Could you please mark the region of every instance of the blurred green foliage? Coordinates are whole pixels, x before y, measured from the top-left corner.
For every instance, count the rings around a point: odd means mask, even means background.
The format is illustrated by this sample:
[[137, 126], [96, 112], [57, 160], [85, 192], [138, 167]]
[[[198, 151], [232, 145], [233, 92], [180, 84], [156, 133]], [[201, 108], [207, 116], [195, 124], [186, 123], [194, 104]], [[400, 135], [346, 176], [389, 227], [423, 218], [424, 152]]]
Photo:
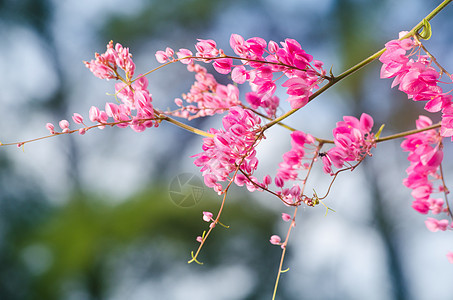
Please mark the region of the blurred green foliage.
[[[112, 261], [119, 265], [131, 250], [152, 253], [152, 260], [124, 262], [127, 267], [145, 268], [148, 277], [155, 278], [165, 273], [170, 275], [173, 267], [186, 264], [190, 257], [190, 252], [199, 246], [195, 239], [209, 224], [203, 221], [201, 211], [206, 210], [216, 212], [219, 206], [219, 200], [206, 197], [200, 204], [192, 208], [179, 208], [170, 201], [166, 186], [156, 186], [134, 196], [120, 204], [110, 204], [108, 200], [90, 195], [74, 195], [68, 203], [60, 207], [53, 208], [31, 226], [26, 228], [21, 223], [9, 223], [22, 229], [11, 228], [11, 232], [16, 232], [8, 240], [12, 256], [8, 260], [9, 269], [21, 270], [21, 274], [0, 282], [1, 299], [64, 299], [71, 293], [70, 284], [75, 282], [78, 289], [83, 291], [91, 299], [108, 299], [109, 292], [117, 284], [111, 279], [115, 276], [121, 277], [121, 270], [112, 267]], [[205, 265], [192, 264], [189, 266], [195, 270], [207, 271], [212, 268], [219, 268], [224, 264], [239, 263], [250, 269], [258, 284], [253, 288], [249, 299], [259, 299], [258, 295], [265, 291], [269, 291], [274, 279], [273, 273], [280, 254], [279, 248], [269, 244], [266, 237], [272, 232], [277, 216], [248, 199], [234, 200], [230, 199], [223, 213], [222, 222], [231, 226], [228, 230], [219, 225], [204, 247], [199, 258]], [[20, 288], [20, 292], [8, 289], [8, 285]]]

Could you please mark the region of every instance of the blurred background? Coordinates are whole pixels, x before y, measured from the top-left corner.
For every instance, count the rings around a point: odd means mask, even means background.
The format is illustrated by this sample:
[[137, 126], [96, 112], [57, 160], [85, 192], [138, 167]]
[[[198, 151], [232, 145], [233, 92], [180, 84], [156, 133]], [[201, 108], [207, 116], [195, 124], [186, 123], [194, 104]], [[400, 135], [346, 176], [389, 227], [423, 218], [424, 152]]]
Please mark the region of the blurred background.
[[[200, 152], [202, 139], [168, 124], [163, 124], [158, 128], [136, 133], [129, 129], [110, 128], [89, 131], [85, 136], [63, 136], [25, 145], [23, 149], [3, 146], [0, 150], [0, 299], [67, 299], [71, 300], [112, 299], [270, 299], [282, 250], [268, 241], [272, 233], [284, 236], [288, 226], [281, 221], [281, 212], [292, 212], [276, 199], [262, 193], [249, 194], [245, 189], [233, 188], [221, 219], [230, 229], [217, 228], [203, 249], [199, 259], [204, 265], [186, 264], [198, 244], [195, 239], [206, 227], [201, 211], [218, 211], [221, 199], [206, 188], [198, 204], [187, 209], [176, 206], [169, 197], [169, 183], [180, 173], [200, 175], [190, 156]], [[75, 111], [87, 118], [90, 105], [102, 106], [112, 99], [113, 83], [95, 78], [81, 62], [105, 51], [105, 46], [111, 39], [131, 48], [139, 75], [157, 66], [154, 53], [167, 47], [192, 49], [197, 38], [213, 39], [228, 53], [231, 33], [277, 41], [294, 37], [305, 50], [337, 74], [382, 48], [387, 41], [397, 37], [399, 31], [411, 29], [441, 1], [303, 0], [134, 0], [128, 1], [110, 0], [0, 0], [0, 102], [1, 106], [0, 141], [4, 143], [25, 140], [49, 134], [44, 124], [70, 118]], [[322, 206], [300, 210], [284, 266], [291, 269], [282, 276], [277, 299], [451, 299], [453, 292], [453, 267], [444, 255], [453, 249], [453, 241], [448, 232], [431, 233], [424, 227], [425, 218], [410, 208], [412, 200], [410, 193], [401, 183], [409, 164], [397, 141], [380, 144], [371, 158], [355, 172], [339, 176], [326, 203], [337, 212], [326, 214]], [[343, 115], [359, 116], [363, 112], [373, 115], [376, 128], [385, 123], [384, 135], [411, 129], [423, 106], [390, 87], [391, 81], [379, 79], [380, 62], [376, 62], [322, 95], [286, 122], [290, 125], [323, 138], [331, 138], [331, 130]], [[179, 63], [148, 76], [155, 107], [174, 108], [173, 99], [188, 91], [194, 78]], [[434, 34], [426, 44], [448, 70], [453, 69], [452, 44], [453, 7], [449, 6], [431, 22]], [[290, 149], [288, 132], [274, 127], [259, 148], [260, 167], [258, 177], [268, 173], [274, 175], [282, 154]], [[318, 166], [309, 185], [323, 195], [329, 182]], [[451, 144], [445, 146], [445, 169], [447, 182], [453, 182]], [[191, 123], [203, 129], [220, 126], [219, 116]], [[284, 111], [289, 109], [284, 92], [280, 93]], [[215, 75], [220, 83], [227, 83], [229, 79]], [[429, 115], [437, 122], [439, 115]]]

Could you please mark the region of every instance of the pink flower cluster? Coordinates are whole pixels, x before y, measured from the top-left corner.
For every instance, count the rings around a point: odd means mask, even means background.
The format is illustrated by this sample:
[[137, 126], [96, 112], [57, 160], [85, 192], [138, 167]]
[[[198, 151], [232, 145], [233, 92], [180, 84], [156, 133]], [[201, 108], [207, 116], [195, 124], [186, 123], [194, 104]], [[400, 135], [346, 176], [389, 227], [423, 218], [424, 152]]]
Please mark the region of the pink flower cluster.
[[[428, 101], [425, 106], [425, 109], [430, 112], [438, 112], [443, 110], [441, 135], [445, 137], [453, 136], [453, 97], [449, 92], [445, 93], [439, 85], [441, 74], [433, 67], [431, 58], [427, 55], [423, 55], [419, 54], [420, 50], [417, 51], [418, 43], [411, 38], [407, 38], [402, 40], [393, 40], [385, 44], [386, 50], [379, 59], [383, 64], [381, 70], [381, 78], [394, 78], [392, 87], [399, 85], [399, 89], [408, 95], [408, 98], [417, 101]], [[400, 37], [404, 36], [408, 32], [401, 32]], [[416, 54], [416, 59], [410, 58]]]
[[[205, 138], [202, 148], [204, 152], [194, 155], [196, 158], [194, 162], [201, 170], [206, 186], [211, 187], [221, 195], [223, 188], [220, 183], [228, 179], [230, 174], [236, 171], [237, 167], [250, 177], [248, 178], [240, 172], [235, 177], [235, 182], [240, 185], [245, 183], [250, 190], [256, 189], [254, 184], [259, 184], [255, 177], [251, 176], [257, 168], [258, 164], [255, 147], [257, 142], [257, 135], [261, 129], [260, 125], [261, 119], [249, 110], [243, 109], [240, 107], [236, 106], [231, 108], [229, 112], [223, 119], [223, 129], [218, 130], [211, 128], [210, 132], [214, 137]], [[269, 181], [269, 178], [264, 180]]]
[[[116, 125], [122, 127], [130, 126], [135, 131], [139, 132], [143, 131], [147, 128], [159, 125], [154, 118], [154, 109], [152, 103], [152, 97], [148, 90], [148, 82], [147, 78], [140, 75], [132, 84], [121, 82], [117, 83], [115, 86], [116, 95], [121, 99], [122, 103], [118, 105], [113, 103], [107, 103], [105, 109], [107, 116], [113, 118], [117, 122], [123, 122]], [[91, 113], [90, 118], [92, 121], [96, 121], [96, 115], [93, 120]], [[132, 111], [136, 111], [135, 115], [130, 114]]]
[[126, 77], [128, 80], [132, 78], [134, 74], [135, 69], [135, 65], [132, 60], [132, 56], [129, 52], [129, 48], [124, 48], [121, 44], [117, 43], [113, 48], [113, 41], [110, 41], [104, 54], [95, 53], [95, 60], [91, 60], [90, 62], [84, 62], [85, 64], [91, 71], [96, 77], [103, 79], [119, 79], [118, 71], [118, 67], [122, 69], [126, 73]]
[[[315, 145], [315, 138], [312, 136], [301, 131], [294, 131], [291, 135], [291, 150], [287, 152], [283, 155], [283, 162], [279, 163], [279, 168], [275, 177], [274, 181], [277, 187], [281, 188], [281, 191], [277, 191], [277, 193], [283, 202], [288, 205], [299, 205], [303, 198], [307, 199], [301, 195], [302, 191], [300, 185], [295, 183], [291, 188], [283, 188], [286, 182], [299, 180], [298, 175], [301, 170], [306, 170], [310, 167], [308, 163], [303, 161], [307, 158], [307, 150], [309, 151], [310, 145]], [[287, 221], [284, 214], [282, 218]]]
[[[130, 126], [134, 131], [141, 132], [148, 127], [159, 126], [154, 117], [154, 109], [152, 103], [152, 97], [148, 90], [148, 80], [141, 75], [133, 81], [132, 79], [135, 70], [135, 66], [128, 48], [125, 48], [118, 43], [113, 47], [112, 40], [107, 46], [106, 52], [102, 54], [95, 53], [96, 59], [84, 63], [94, 75], [102, 79], [115, 79], [121, 81], [115, 85], [115, 95], [123, 102], [119, 104], [109, 102], [105, 104], [105, 111], [93, 106], [89, 109], [89, 119], [93, 122], [98, 124], [98, 128], [102, 129], [107, 125], [115, 125], [122, 128]], [[85, 127], [78, 130], [80, 134], [84, 134], [88, 128], [83, 122], [83, 117], [79, 114], [74, 114], [73, 119], [75, 123], [85, 125]], [[70, 133], [68, 121], [62, 120], [59, 124], [63, 133]], [[52, 134], [56, 134], [53, 124], [49, 123], [45, 126]], [[118, 74], [118, 69], [122, 69], [125, 73], [125, 79]], [[113, 122], [109, 122], [109, 118], [113, 118]], [[136, 111], [134, 115], [131, 112]]]
[[[223, 49], [218, 49], [215, 41], [199, 39], [195, 46], [197, 52], [194, 56], [189, 49], [180, 49], [176, 54], [181, 63], [191, 64], [194, 60], [198, 61], [211, 62], [215, 70], [221, 74], [231, 74], [232, 80], [238, 84], [249, 82], [253, 93], [249, 95], [247, 100], [254, 108], [263, 107], [269, 116], [274, 116], [279, 100], [274, 95], [277, 87], [276, 82], [282, 75], [274, 76], [274, 73], [283, 73], [288, 79], [281, 85], [287, 88], [288, 100], [293, 109], [301, 107], [308, 103], [310, 95], [326, 77], [321, 61], [313, 60], [312, 56], [306, 53], [298, 42], [292, 39], [287, 39], [279, 44], [273, 41], [266, 42], [263, 38], [256, 37], [245, 40], [241, 35], [233, 34], [230, 39], [230, 45], [237, 57], [242, 63], [238, 65], [233, 65], [233, 57], [225, 55]], [[176, 60], [174, 50], [167, 47], [166, 51], [156, 51], [156, 58], [161, 64]]]
[[[130, 126], [135, 131], [140, 132], [144, 130], [148, 127], [157, 126], [158, 124], [154, 119], [154, 112], [151, 95], [148, 90], [148, 79], [141, 75], [133, 81], [132, 78], [134, 74], [135, 66], [128, 48], [125, 48], [117, 43], [114, 49], [112, 40], [107, 46], [107, 50], [103, 55], [96, 54], [96, 59], [89, 62], [85, 62], [86, 66], [92, 71], [95, 76], [104, 79], [116, 79], [121, 81], [115, 85], [115, 94], [123, 102], [120, 104], [110, 103], [106, 103], [104, 112], [93, 105], [89, 112], [89, 117], [92, 122], [97, 122], [100, 124], [107, 124], [109, 118], [113, 118], [115, 125], [119, 127], [126, 127]], [[125, 72], [126, 78], [121, 77], [117, 71], [119, 67]], [[136, 115], [132, 115], [132, 111], [136, 111]], [[115, 77], [110, 75], [115, 73]]]
[[231, 84], [225, 85], [219, 84], [215, 79], [213, 75], [207, 72], [206, 68], [194, 63], [187, 65], [188, 71], [197, 73], [195, 75], [196, 82], [192, 86], [188, 94], [183, 94], [183, 99], [190, 105], [185, 105], [182, 99], [179, 98], [175, 99], [175, 103], [181, 109], [175, 112], [168, 112], [170, 114], [191, 120], [200, 117], [211, 116], [217, 113], [222, 113], [231, 107], [240, 105], [239, 96], [239, 91], [237, 87]]
[[[433, 198], [432, 194], [438, 192], [443, 192], [444, 188], [443, 184], [434, 185], [434, 182], [441, 180], [440, 167], [443, 158], [442, 143], [441, 145], [442, 138], [436, 130], [432, 129], [407, 136], [400, 146], [405, 150], [409, 152], [408, 158], [410, 165], [406, 171], [408, 177], [404, 179], [403, 184], [413, 190], [411, 194], [414, 198], [412, 206], [415, 210], [422, 214], [427, 214], [431, 211], [433, 214], [448, 213], [448, 208], [444, 206], [444, 201], [440, 198]], [[422, 129], [432, 125], [431, 119], [425, 116], [420, 116], [416, 123], [417, 129]], [[429, 220], [427, 224], [428, 228], [435, 228], [433, 220]], [[443, 229], [443, 226], [438, 227]]]
[[[289, 78], [281, 85], [287, 88], [288, 100], [293, 109], [302, 107], [309, 101], [309, 97], [314, 89], [318, 88], [318, 84], [323, 81], [325, 72], [322, 68], [322, 62], [318, 61], [313, 61], [313, 57], [305, 52], [297, 41], [293, 39], [287, 39], [279, 44], [273, 41], [266, 42], [264, 39], [256, 37], [246, 40], [241, 36], [237, 34], [233, 34], [230, 39], [230, 46], [239, 57], [243, 59], [243, 65], [233, 66], [232, 75], [232, 79], [239, 84], [249, 81], [254, 92], [261, 96], [265, 96], [269, 97], [273, 96], [276, 90], [276, 81], [280, 76], [274, 79], [274, 73], [278, 72], [282, 72]], [[245, 65], [251, 66], [251, 70], [246, 70]]]
[[363, 113], [360, 118], [360, 120], [351, 116], [347, 116], [343, 117], [343, 121], [337, 122], [336, 126], [333, 130], [333, 134], [335, 146], [321, 156], [325, 172], [332, 174], [332, 165], [339, 169], [343, 167], [346, 162], [361, 161], [366, 155], [371, 155], [370, 150], [376, 145], [374, 135], [371, 131], [374, 123], [373, 119], [370, 115]]
[[425, 222], [425, 224], [428, 229], [429, 230], [433, 232], [441, 231], [445, 231], [448, 229], [452, 229], [453, 227], [453, 222], [451, 225], [450, 222], [446, 219], [438, 220], [434, 218], [429, 218], [429, 216]]
[[315, 141], [314, 137], [301, 131], [294, 131], [291, 135], [291, 150], [287, 152], [283, 155], [283, 162], [279, 163], [279, 168], [275, 177], [275, 182], [276, 186], [281, 188], [284, 186], [285, 182], [297, 180], [298, 174], [301, 169], [308, 169], [308, 163], [303, 163], [304, 158], [306, 158], [306, 150], [309, 145], [314, 145]]
[[271, 118], [275, 118], [276, 116], [277, 109], [280, 103], [280, 101], [278, 97], [274, 95], [271, 96], [266, 94], [264, 95], [259, 95], [258, 93], [254, 92], [249, 92], [245, 94], [245, 96], [246, 102], [249, 104], [251, 108], [256, 110], [260, 107], [264, 109], [267, 115]]

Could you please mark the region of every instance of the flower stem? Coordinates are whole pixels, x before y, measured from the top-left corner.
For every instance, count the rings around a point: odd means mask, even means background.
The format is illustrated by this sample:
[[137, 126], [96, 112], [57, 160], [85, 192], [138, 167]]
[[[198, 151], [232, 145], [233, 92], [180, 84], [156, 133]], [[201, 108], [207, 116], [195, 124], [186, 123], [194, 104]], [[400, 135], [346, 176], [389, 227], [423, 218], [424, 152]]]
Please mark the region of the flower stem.
[[199, 135], [207, 137], [214, 137], [214, 135], [210, 133], [204, 131], [191, 126], [176, 120], [164, 114], [160, 113], [161, 114], [157, 114], [157, 118], [161, 120], [163, 120], [173, 124], [186, 130]]
[[435, 124], [424, 128], [411, 130], [399, 133], [385, 137], [377, 139], [376, 142], [377, 143], [394, 139], [405, 137], [409, 135], [415, 134], [421, 132], [430, 130], [435, 129], [441, 127], [441, 122]]

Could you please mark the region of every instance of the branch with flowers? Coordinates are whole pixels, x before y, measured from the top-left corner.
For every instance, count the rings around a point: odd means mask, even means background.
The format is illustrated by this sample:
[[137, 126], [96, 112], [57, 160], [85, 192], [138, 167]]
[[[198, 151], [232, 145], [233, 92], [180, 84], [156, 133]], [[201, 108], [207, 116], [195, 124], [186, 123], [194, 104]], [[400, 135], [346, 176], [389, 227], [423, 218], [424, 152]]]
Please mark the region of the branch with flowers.
[[[323, 68], [323, 63], [304, 51], [296, 40], [288, 39], [279, 43], [257, 37], [246, 39], [236, 34], [231, 35], [230, 42], [234, 55], [227, 54], [212, 40], [200, 40], [195, 44], [196, 54], [187, 49], [156, 51], [156, 59], [161, 65], [150, 71], [135, 77], [135, 66], [128, 48], [110, 42], [105, 53], [95, 55], [95, 59], [84, 63], [99, 79], [115, 80], [115, 103], [107, 102], [103, 110], [93, 105], [89, 110], [88, 118], [95, 125], [86, 125], [82, 114], [74, 113], [72, 120], [81, 127], [73, 130], [66, 119], [59, 122], [60, 132], [50, 122], [46, 126], [50, 134], [39, 138], [18, 142], [1, 144], [21, 147], [30, 142], [77, 132], [82, 135], [94, 128], [103, 129], [107, 126], [123, 128], [129, 127], [137, 132], [168, 122], [203, 137], [202, 152], [193, 155], [195, 165], [199, 167], [206, 185], [224, 198], [216, 215], [210, 212], [203, 212], [203, 220], [209, 223], [209, 229], [195, 239], [200, 243], [190, 261], [200, 263], [198, 258], [204, 244], [218, 223], [226, 228], [220, 221], [231, 185], [244, 186], [249, 192], [262, 191], [271, 194], [286, 206], [293, 207], [293, 216], [282, 213], [282, 220], [290, 223], [284, 240], [278, 235], [270, 236], [270, 243], [282, 247], [282, 252], [273, 297], [275, 298], [279, 280], [283, 271], [284, 258], [299, 207], [303, 206], [314, 207], [322, 203], [327, 212], [331, 209], [323, 201], [331, 192], [336, 178], [346, 170], [353, 171], [366, 159], [372, 156], [371, 150], [382, 142], [403, 138], [402, 149], [408, 152], [409, 167], [403, 184], [412, 190], [413, 209], [422, 214], [432, 214], [443, 218], [428, 217], [425, 224], [432, 232], [453, 230], [452, 210], [448, 202], [448, 190], [442, 169], [444, 139], [453, 136], [453, 98], [451, 90], [444, 91], [440, 85], [450, 84], [453, 78], [421, 42], [431, 37], [430, 20], [452, 1], [445, 0], [410, 31], [400, 33], [400, 37], [385, 44], [384, 48], [339, 75], [335, 75]], [[344, 116], [332, 130], [332, 140], [316, 137], [286, 125], [284, 121], [334, 85], [377, 59], [382, 63], [380, 78], [393, 78], [392, 88], [396, 87], [414, 101], [424, 101], [427, 112], [441, 113], [442, 121], [434, 125], [429, 117], [421, 116], [416, 120], [414, 130], [381, 137], [384, 125], [373, 131], [374, 119], [364, 112], [360, 117]], [[176, 106], [175, 110], [164, 110], [154, 107], [146, 76], [178, 61], [195, 75], [195, 81], [189, 92], [174, 100]], [[290, 137], [291, 149], [283, 155], [274, 175], [266, 174], [261, 180], [254, 175], [259, 165], [256, 147], [266, 139], [266, 132], [276, 125], [287, 129]], [[305, 191], [311, 172], [318, 162], [322, 163], [323, 172], [330, 177], [330, 184], [324, 194], [314, 190], [312, 194]], [[188, 121], [202, 117], [210, 117], [223, 113], [222, 128], [205, 130], [189, 126]], [[276, 95], [277, 80], [284, 80], [280, 87], [285, 88], [291, 110], [279, 116], [280, 100]], [[232, 84], [222, 85], [200, 63], [211, 64], [218, 73], [231, 76]], [[238, 85], [249, 84], [249, 92], [241, 95]], [[453, 252], [448, 252], [446, 257], [453, 264]], [[435, 197], [440, 192], [443, 196]]]

